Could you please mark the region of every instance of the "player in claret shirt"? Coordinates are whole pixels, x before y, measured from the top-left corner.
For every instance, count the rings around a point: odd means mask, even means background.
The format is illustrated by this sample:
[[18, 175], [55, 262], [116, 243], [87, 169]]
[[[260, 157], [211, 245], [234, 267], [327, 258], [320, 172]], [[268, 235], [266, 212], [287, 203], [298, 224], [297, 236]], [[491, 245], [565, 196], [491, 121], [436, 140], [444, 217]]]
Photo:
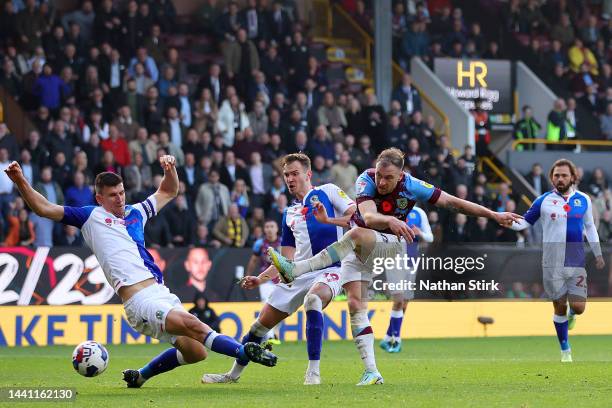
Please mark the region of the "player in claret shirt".
[[[406, 242], [412, 243], [417, 233], [404, 222], [416, 201], [424, 201], [454, 211], [477, 217], [481, 216], [492, 219], [504, 226], [510, 226], [513, 220], [523, 219], [519, 215], [505, 212], [497, 213], [477, 204], [452, 196], [425, 182], [415, 178], [404, 172], [404, 153], [395, 147], [382, 151], [377, 159], [375, 168], [364, 171], [356, 180], [357, 210], [352, 219], [353, 228], [340, 239], [316, 255], [307, 259], [296, 261], [291, 261], [272, 249], [269, 250], [272, 261], [284, 282], [292, 282], [298, 277], [306, 273], [326, 267], [342, 260], [341, 275], [341, 284], [347, 291], [353, 336], [366, 368], [359, 385], [382, 383], [382, 378], [376, 369], [374, 354], [374, 337], [367, 313], [367, 300], [364, 295], [372, 278], [373, 263], [376, 258], [403, 257], [406, 250]], [[355, 285], [361, 289], [350, 288]]]
[[596, 228], [593, 219], [591, 200], [588, 195], [575, 189], [576, 177], [576, 166], [566, 158], [555, 161], [549, 172], [549, 177], [554, 189], [539, 196], [534, 202], [521, 221], [513, 224], [512, 229], [520, 231], [540, 221], [543, 228], [543, 258], [542, 262], [543, 276], [543, 284], [545, 291], [553, 303], [554, 309], [553, 320], [560, 345], [562, 362], [572, 362], [571, 348], [568, 339], [568, 330], [575, 326], [575, 316], [583, 313], [586, 305], [587, 295], [587, 276], [585, 268], [585, 257], [583, 235], [587, 238], [596, 260], [596, 267], [601, 270], [605, 265]]

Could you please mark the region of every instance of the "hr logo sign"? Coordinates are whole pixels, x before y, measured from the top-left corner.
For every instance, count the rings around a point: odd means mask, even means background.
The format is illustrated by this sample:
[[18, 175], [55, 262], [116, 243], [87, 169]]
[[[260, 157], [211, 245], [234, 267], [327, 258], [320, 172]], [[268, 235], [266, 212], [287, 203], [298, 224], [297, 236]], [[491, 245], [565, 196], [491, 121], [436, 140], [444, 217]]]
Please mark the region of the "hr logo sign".
[[487, 87], [487, 84], [485, 80], [488, 71], [487, 66], [484, 62], [480, 61], [469, 61], [467, 70], [463, 70], [463, 61], [457, 61], [457, 81], [458, 87], [462, 87], [464, 78], [469, 79], [469, 86], [473, 88], [477, 80], [481, 87]]

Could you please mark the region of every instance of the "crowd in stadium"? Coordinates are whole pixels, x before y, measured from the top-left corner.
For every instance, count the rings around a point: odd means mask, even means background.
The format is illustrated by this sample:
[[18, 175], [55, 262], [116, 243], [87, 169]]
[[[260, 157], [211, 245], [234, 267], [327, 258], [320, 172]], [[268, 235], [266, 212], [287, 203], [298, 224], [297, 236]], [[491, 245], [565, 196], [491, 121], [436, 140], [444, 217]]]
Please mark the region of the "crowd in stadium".
[[[82, 1], [80, 8], [62, 15], [44, 0], [4, 1], [0, 17], [0, 84], [31, 115], [36, 128], [20, 144], [4, 123], [0, 123], [0, 168], [4, 170], [13, 159], [19, 161], [29, 181], [51, 202], [72, 206], [95, 205], [92, 184], [97, 173], [112, 170], [123, 176], [128, 202], [143, 200], [158, 187], [163, 171], [156, 158], [169, 153], [177, 158], [181, 192], [172, 205], [147, 223], [144, 236], [149, 246], [246, 247], [262, 236], [263, 221], [273, 219], [280, 225], [283, 211], [291, 201], [278, 168], [278, 159], [288, 152], [305, 151], [313, 160], [313, 184], [335, 183], [353, 197], [355, 180], [384, 146], [397, 146], [406, 152], [406, 166], [412, 174], [455, 194], [497, 210], [515, 211], [516, 201], [505, 183], [492, 191], [485, 175], [477, 173], [477, 153], [468, 147], [455, 158], [447, 137], [436, 133], [435, 118], [423, 116], [420, 96], [408, 73], [393, 91], [391, 109], [387, 113], [369, 88], [356, 93], [327, 80], [325, 61], [317, 60], [310, 52], [308, 27], [293, 1], [249, 1], [243, 9], [233, 2], [221, 10], [210, 0], [197, 15], [202, 36], [219, 45], [214, 57], [194, 70], [173, 43], [173, 35], [180, 30], [171, 1]], [[394, 6], [393, 29], [398, 60], [417, 55], [430, 58], [440, 55], [479, 55], [495, 58], [499, 51], [495, 41], [480, 35], [478, 23], [469, 24], [462, 19], [461, 10], [443, 7], [431, 15], [422, 2], [405, 2], [416, 6], [412, 11], [399, 2]], [[3, 172], [0, 176], [1, 235], [3, 245], [82, 245], [77, 228], [61, 226], [30, 213]], [[609, 126], [610, 105], [604, 101], [611, 96], [609, 58], [598, 51], [600, 44], [608, 44], [609, 24], [592, 34], [588, 29], [577, 31], [575, 37], [563, 36], [561, 44], [565, 48], [579, 41], [595, 50], [577, 64], [573, 52], [546, 53], [565, 74], [582, 71], [581, 81], [568, 81], [574, 92], [598, 92], [595, 112], [601, 115], [603, 127]], [[515, 242], [524, 238], [518, 233], [492, 225], [487, 219], [469, 220], [464, 216], [431, 210], [428, 214], [436, 239], [445, 241]], [[580, 184], [596, 199], [601, 240], [612, 240], [611, 193], [603, 171], [584, 176]], [[532, 2], [519, 6], [516, 24], [519, 30], [542, 30], [547, 20], [542, 18], [539, 29], [532, 17], [523, 17]], [[364, 3], [357, 0], [355, 18], [362, 24], [372, 24]], [[548, 188], [546, 179], [534, 173], [535, 187], [542, 192]]]

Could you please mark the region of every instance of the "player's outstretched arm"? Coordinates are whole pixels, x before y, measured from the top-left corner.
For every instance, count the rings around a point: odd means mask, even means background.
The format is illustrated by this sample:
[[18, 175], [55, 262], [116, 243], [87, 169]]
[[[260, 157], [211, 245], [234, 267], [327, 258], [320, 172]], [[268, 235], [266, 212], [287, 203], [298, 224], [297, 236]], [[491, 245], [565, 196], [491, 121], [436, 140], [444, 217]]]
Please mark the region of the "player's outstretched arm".
[[179, 181], [176, 169], [176, 160], [174, 156], [169, 155], [160, 156], [160, 164], [164, 171], [164, 175], [160, 185], [154, 196], [156, 200], [157, 211], [158, 213], [161, 209], [178, 195], [179, 187]]
[[409, 243], [413, 242], [416, 235], [415, 230], [410, 227], [404, 222], [394, 217], [382, 214], [378, 212], [375, 202], [372, 200], [366, 200], [358, 204], [360, 212], [367, 227], [376, 230], [389, 230], [398, 237], [402, 237]]
[[512, 226], [513, 222], [519, 222], [524, 218], [517, 214], [509, 212], [496, 212], [489, 209], [478, 204], [456, 197], [445, 192], [441, 192], [439, 199], [435, 203], [436, 206], [455, 212], [459, 212], [469, 216], [480, 217], [485, 217], [493, 220], [504, 227], [508, 227]]
[[9, 178], [13, 181], [27, 205], [38, 215], [58, 222], [62, 220], [64, 216], [64, 207], [51, 203], [42, 195], [35, 190], [32, 187], [24, 176], [21, 167], [15, 160], [9, 165], [5, 171]]

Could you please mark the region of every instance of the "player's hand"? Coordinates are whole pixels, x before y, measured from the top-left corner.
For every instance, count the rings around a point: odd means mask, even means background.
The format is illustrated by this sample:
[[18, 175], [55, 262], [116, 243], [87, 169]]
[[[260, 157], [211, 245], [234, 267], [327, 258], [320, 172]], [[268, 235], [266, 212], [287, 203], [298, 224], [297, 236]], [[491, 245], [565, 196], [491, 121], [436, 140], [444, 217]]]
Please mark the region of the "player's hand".
[[412, 230], [415, 232], [416, 236], [422, 236], [422, 232], [417, 226], [413, 225], [412, 227], [411, 225]]
[[174, 156], [170, 155], [162, 155], [159, 160], [161, 167], [166, 171], [170, 171], [176, 164], [176, 160]]
[[603, 256], [597, 256], [595, 260], [595, 265], [598, 270], [599, 270], [603, 269], [605, 265], [605, 260], [604, 262]]
[[10, 163], [8, 167], [4, 170], [8, 177], [15, 183], [19, 180], [20, 180], [24, 177], [23, 174], [22, 170], [19, 164], [15, 161], [14, 161]]
[[403, 237], [408, 243], [412, 243], [416, 235], [415, 231], [404, 222], [399, 220], [395, 218], [391, 218], [389, 224], [389, 228], [392, 232], [395, 235], [399, 238]]
[[314, 214], [316, 220], [321, 223], [326, 224], [328, 223], [328, 215], [325, 207], [321, 202], [317, 202], [314, 206], [313, 210], [313, 214]]
[[260, 286], [262, 282], [260, 278], [255, 276], [246, 276], [244, 277], [243, 277], [240, 283], [241, 288], [245, 289], [250, 290], [254, 289]]
[[493, 218], [498, 224], [504, 227], [509, 228], [512, 226], [513, 222], [519, 223], [524, 217], [520, 215], [514, 213], [508, 212], [498, 212], [494, 213]]

